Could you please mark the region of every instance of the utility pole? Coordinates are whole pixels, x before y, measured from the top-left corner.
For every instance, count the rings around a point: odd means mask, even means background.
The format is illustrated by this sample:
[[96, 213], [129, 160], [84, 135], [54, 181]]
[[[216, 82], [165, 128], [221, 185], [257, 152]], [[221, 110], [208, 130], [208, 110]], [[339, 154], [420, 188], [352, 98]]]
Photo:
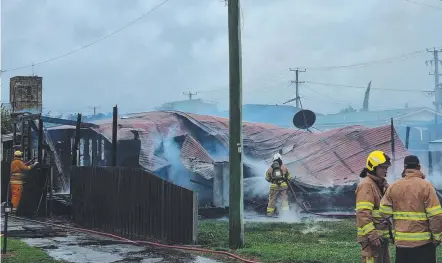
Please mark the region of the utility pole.
[[229, 242], [229, 246], [233, 249], [242, 248], [244, 244], [243, 199], [243, 168], [242, 153], [243, 146], [242, 123], [242, 58], [241, 43], [240, 0], [228, 0], [228, 19], [229, 53], [229, 173]]
[[192, 96], [195, 95], [197, 95], [197, 92], [194, 93], [190, 92], [187, 93], [183, 92], [183, 95], [185, 95], [189, 97], [189, 100], [192, 100]]
[[93, 116], [97, 115], [96, 114], [96, 110], [100, 108], [99, 106], [92, 106], [89, 108], [93, 109]]
[[296, 103], [296, 106], [299, 110], [300, 106], [300, 102], [299, 89], [299, 84], [306, 83], [302, 81], [301, 83], [299, 80], [299, 72], [306, 72], [306, 70], [299, 70], [298, 68], [294, 69], [290, 68], [289, 70], [293, 72], [295, 72], [295, 81], [291, 81], [292, 84], [293, 82], [296, 86], [296, 95], [295, 99]]
[[429, 75], [434, 75], [435, 85], [434, 89], [434, 93], [435, 99], [433, 103], [435, 105], [437, 113], [438, 112], [442, 112], [442, 85], [439, 80], [439, 77], [442, 76], [439, 72], [439, 63], [442, 63], [442, 62], [439, 58], [439, 52], [442, 52], [442, 49], [437, 50], [436, 48], [433, 48], [433, 50], [426, 49], [428, 50], [426, 51], [433, 54], [433, 60], [428, 60], [427, 59], [426, 64], [431, 63], [429, 64], [434, 65], [434, 71], [432, 74], [430, 71]]

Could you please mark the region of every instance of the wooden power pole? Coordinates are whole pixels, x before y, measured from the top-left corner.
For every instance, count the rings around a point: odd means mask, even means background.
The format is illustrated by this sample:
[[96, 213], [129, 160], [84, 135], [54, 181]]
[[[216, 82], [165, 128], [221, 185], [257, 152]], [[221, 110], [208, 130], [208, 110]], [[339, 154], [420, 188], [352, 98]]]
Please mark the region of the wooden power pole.
[[434, 75], [434, 79], [435, 83], [434, 88], [434, 95], [435, 97], [434, 104], [438, 113], [442, 112], [442, 85], [439, 80], [440, 76], [442, 76], [442, 75], [439, 71], [439, 63], [441, 63], [442, 62], [439, 58], [439, 52], [442, 52], [442, 49], [439, 49], [433, 48], [433, 50], [426, 49], [428, 53], [429, 52], [433, 54], [433, 60], [426, 61], [426, 63], [430, 63], [435, 66], [434, 67], [434, 73], [429, 73], [430, 75]]
[[189, 92], [187, 93], [183, 92], [183, 95], [185, 95], [189, 97], [189, 101], [190, 99], [191, 101], [193, 96], [198, 94], [196, 91], [195, 93]]
[[291, 69], [288, 70], [295, 72], [295, 81], [291, 81], [296, 85], [296, 95], [295, 99], [296, 103], [296, 106], [299, 110], [300, 106], [300, 102], [299, 89], [299, 84], [305, 83], [299, 81], [299, 73], [302, 72], [306, 72], [306, 70], [299, 70], [298, 68], [294, 69], [289, 68]]
[[240, 17], [240, 0], [228, 0], [228, 20], [229, 42], [229, 167], [230, 173], [229, 178], [230, 182], [229, 193], [229, 246], [233, 249], [244, 247], [244, 233], [243, 210], [243, 170], [242, 151], [243, 147], [242, 130], [242, 63], [241, 40]]

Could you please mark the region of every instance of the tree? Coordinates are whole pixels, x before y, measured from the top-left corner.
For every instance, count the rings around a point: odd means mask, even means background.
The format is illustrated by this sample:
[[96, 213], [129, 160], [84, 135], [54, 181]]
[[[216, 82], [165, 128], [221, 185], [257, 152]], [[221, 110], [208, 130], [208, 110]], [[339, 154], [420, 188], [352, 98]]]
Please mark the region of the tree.
[[1, 108], [1, 134], [5, 134], [12, 133], [13, 131], [13, 126], [11, 120], [11, 113], [2, 103]]

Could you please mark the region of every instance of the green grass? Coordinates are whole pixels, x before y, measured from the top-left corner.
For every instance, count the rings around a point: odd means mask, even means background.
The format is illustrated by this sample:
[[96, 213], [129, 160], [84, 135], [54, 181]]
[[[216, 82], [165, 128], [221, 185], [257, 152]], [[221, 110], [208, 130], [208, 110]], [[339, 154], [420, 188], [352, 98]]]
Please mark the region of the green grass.
[[[360, 247], [356, 240], [356, 227], [353, 220], [311, 222], [291, 224], [285, 223], [245, 223], [245, 247], [234, 252], [249, 258], [255, 258], [262, 262], [280, 262], [303, 263], [349, 263], [360, 262]], [[228, 222], [220, 221], [200, 221], [198, 240], [199, 244], [217, 250], [226, 250], [228, 247]], [[394, 263], [394, 246], [391, 246], [390, 253]], [[438, 260], [442, 261], [442, 251], [438, 250]]]
[[[7, 247], [7, 254], [2, 256], [1, 263], [23, 263], [27, 262], [36, 263], [57, 263], [63, 261], [58, 261], [53, 259], [47, 255], [44, 251], [38, 248], [28, 246], [27, 244], [22, 241], [12, 238], [8, 238]], [[3, 237], [1, 240], [1, 245], [3, 245]]]

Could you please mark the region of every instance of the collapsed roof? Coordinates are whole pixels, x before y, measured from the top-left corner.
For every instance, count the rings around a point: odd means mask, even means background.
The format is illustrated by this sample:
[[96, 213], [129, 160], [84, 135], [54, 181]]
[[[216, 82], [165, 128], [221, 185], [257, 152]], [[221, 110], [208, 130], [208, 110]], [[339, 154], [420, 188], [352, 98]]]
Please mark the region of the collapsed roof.
[[[309, 187], [316, 188], [351, 185], [359, 180], [358, 176], [365, 163], [368, 152], [375, 150], [382, 150], [391, 156], [391, 132], [390, 125], [376, 128], [368, 128], [360, 126], [353, 126], [317, 133], [310, 133], [295, 129], [281, 128], [274, 125], [244, 122], [243, 127], [244, 162], [246, 166], [254, 166], [255, 161], [269, 163], [273, 154], [281, 150], [284, 162], [300, 184]], [[162, 111], [134, 114], [118, 120], [118, 140], [133, 139], [133, 130], [137, 130], [141, 141], [140, 165], [147, 170], [155, 172], [172, 164], [162, 152], [168, 147], [167, 141], [180, 138], [179, 148], [181, 163], [190, 171], [210, 180], [214, 174], [214, 162], [228, 160], [228, 142], [229, 124], [226, 118], [192, 114], [173, 111]], [[95, 122], [100, 126], [94, 129], [111, 142], [112, 132], [112, 119]], [[394, 133], [395, 149], [395, 161], [399, 163], [408, 153], [396, 133]], [[254, 176], [263, 176], [264, 170]], [[63, 129], [62, 126], [55, 129]]]

